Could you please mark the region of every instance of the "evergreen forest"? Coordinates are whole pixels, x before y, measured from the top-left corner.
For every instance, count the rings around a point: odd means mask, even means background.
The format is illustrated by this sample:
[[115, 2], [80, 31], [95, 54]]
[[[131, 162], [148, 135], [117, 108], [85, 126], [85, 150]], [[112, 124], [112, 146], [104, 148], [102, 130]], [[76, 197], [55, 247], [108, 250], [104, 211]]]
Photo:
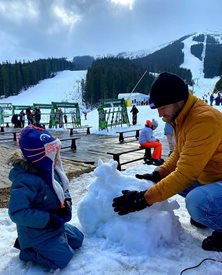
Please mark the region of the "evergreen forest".
[[147, 73], [145, 73], [146, 70], [131, 60], [122, 58], [109, 57], [109, 58], [98, 59], [92, 63], [91, 67], [88, 70], [86, 80], [86, 88], [85, 99], [90, 105], [94, 105], [99, 102], [99, 99], [108, 99], [117, 98], [119, 93], [130, 93], [134, 88], [137, 83], [145, 72], [144, 76], [137, 86], [134, 92], [146, 93], [147, 94], [152, 83], [155, 77], [147, 71]]
[[30, 62], [31, 61], [25, 62], [16, 62], [13, 64], [7, 62], [0, 64], [0, 97], [6, 97], [19, 94], [23, 90], [25, 90], [31, 86], [38, 84], [39, 81], [47, 78], [51, 78], [55, 76], [57, 72], [65, 70], [78, 70], [78, 66], [77, 66], [72, 62], [68, 61], [64, 58], [50, 58], [46, 59], [40, 59]]

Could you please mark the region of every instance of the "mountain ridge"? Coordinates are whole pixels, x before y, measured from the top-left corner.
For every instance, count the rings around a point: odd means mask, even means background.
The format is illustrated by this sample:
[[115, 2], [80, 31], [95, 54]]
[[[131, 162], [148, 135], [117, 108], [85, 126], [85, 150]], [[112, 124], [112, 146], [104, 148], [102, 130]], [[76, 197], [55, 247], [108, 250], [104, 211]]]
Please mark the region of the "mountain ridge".
[[[194, 32], [174, 40], [154, 47], [140, 50], [136, 51], [125, 52], [121, 52], [116, 54], [98, 55], [94, 57], [94, 60], [111, 57], [129, 59], [134, 61], [138, 64], [147, 69], [154, 72], [158, 72], [166, 70], [172, 70], [172, 65], [175, 67], [187, 69], [191, 69], [191, 65], [187, 63], [187, 60], [185, 60], [184, 51], [188, 51], [187, 46], [188, 40], [190, 45], [190, 52], [197, 60], [193, 59], [194, 63], [197, 63], [199, 60], [203, 62], [202, 72], [204, 78], [212, 78], [216, 76], [220, 76], [222, 73], [222, 34], [217, 32]], [[197, 74], [192, 71], [193, 78], [197, 78]], [[89, 65], [86, 67], [81, 69], [88, 69]], [[75, 57], [72, 59], [75, 60]]]

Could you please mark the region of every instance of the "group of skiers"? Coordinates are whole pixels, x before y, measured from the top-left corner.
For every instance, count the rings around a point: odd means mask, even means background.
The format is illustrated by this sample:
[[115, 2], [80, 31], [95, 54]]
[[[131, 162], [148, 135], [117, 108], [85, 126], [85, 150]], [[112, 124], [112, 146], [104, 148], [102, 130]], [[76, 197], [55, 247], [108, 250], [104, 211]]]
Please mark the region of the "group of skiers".
[[[26, 118], [27, 120], [27, 124], [29, 125], [33, 125], [38, 127], [42, 127], [43, 125], [41, 122], [41, 111], [39, 107], [40, 106], [36, 106], [33, 111], [31, 107], [26, 108], [25, 113], [23, 109], [19, 114], [14, 114], [12, 117], [11, 121], [14, 126], [14, 128], [23, 128], [25, 125]], [[54, 126], [59, 126], [59, 128], [63, 128], [64, 127], [64, 123], [66, 124], [68, 123], [66, 114], [64, 114], [61, 108], [57, 108], [53, 114], [50, 114], [50, 119], [49, 126], [50, 128]], [[87, 119], [87, 113], [84, 113], [85, 119]]]
[[18, 114], [14, 114], [12, 117], [11, 121], [14, 126], [14, 128], [23, 128], [25, 124], [25, 114], [23, 110]]
[[26, 108], [25, 113], [23, 109], [19, 114], [14, 114], [12, 117], [11, 121], [14, 126], [14, 128], [23, 128], [25, 125], [25, 116], [27, 119], [28, 125], [34, 125], [38, 127], [41, 127], [40, 121], [41, 119], [41, 112], [39, 107], [37, 105], [34, 109], [34, 111], [32, 111], [31, 107]]

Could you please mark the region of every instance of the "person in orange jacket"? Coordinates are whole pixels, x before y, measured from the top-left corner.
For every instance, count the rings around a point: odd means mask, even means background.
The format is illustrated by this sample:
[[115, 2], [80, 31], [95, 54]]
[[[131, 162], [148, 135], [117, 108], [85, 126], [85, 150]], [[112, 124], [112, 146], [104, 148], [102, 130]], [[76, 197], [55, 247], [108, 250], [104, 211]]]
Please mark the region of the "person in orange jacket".
[[123, 195], [113, 199], [114, 211], [120, 215], [124, 215], [134, 211], [138, 211], [150, 206], [155, 203], [163, 201], [178, 193], [185, 197], [186, 207], [191, 217], [191, 223], [197, 226], [207, 227], [214, 230], [212, 234], [202, 241], [202, 247], [204, 250], [215, 251], [222, 251], [222, 221], [221, 217], [222, 211], [222, 119], [222, 113], [207, 104], [190, 93], [187, 85], [181, 78], [176, 75], [164, 72], [160, 74], [151, 86], [149, 104], [152, 109], [157, 109], [160, 117], [165, 121], [173, 125], [175, 132], [175, 141], [174, 150], [168, 159], [151, 174], [137, 175], [138, 178], [144, 178], [152, 181], [156, 183], [147, 190], [141, 191], [136, 191], [122, 190]]
[[157, 121], [153, 119], [152, 122], [149, 120], [147, 120], [145, 126], [141, 131], [139, 137], [139, 141], [141, 148], [154, 148], [154, 150], [152, 154], [152, 160], [155, 165], [159, 165], [163, 164], [164, 161], [161, 159], [162, 153], [162, 145], [160, 141], [154, 137], [153, 131], [158, 127], [158, 123]]

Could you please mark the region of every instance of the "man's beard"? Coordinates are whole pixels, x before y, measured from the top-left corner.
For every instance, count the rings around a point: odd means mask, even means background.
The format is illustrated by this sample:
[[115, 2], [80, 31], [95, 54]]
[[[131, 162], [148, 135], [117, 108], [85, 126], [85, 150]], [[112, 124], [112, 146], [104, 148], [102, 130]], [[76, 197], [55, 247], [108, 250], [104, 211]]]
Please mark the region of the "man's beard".
[[165, 122], [169, 123], [173, 123], [183, 108], [183, 105], [182, 107], [178, 109], [175, 113], [170, 116], [166, 117], [162, 117], [162, 120]]
[[164, 122], [171, 123], [172, 121], [173, 120], [166, 118], [168, 117], [162, 117], [162, 119]]

